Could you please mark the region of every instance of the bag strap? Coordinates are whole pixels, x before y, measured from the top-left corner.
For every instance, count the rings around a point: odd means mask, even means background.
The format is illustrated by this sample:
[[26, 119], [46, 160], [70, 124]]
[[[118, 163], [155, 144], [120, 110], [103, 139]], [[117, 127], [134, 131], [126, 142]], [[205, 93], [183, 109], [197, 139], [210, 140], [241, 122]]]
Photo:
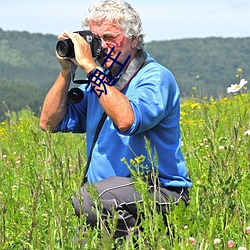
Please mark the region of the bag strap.
[[[121, 80], [120, 78], [116, 87], [117, 87], [118, 90], [122, 91], [130, 82], [132, 79], [140, 69], [147, 65], [150, 61], [145, 61], [146, 57], [140, 53], [139, 54], [140, 57], [136, 60], [132, 63], [134, 69], [136, 66], [136, 71], [128, 78], [130, 79], [126, 79], [126, 76], [130, 74], [130, 72], [125, 73], [124, 78], [123, 76]], [[86, 165], [84, 172], [83, 179], [81, 185], [82, 187], [87, 181], [87, 174], [92, 156], [92, 154], [95, 144], [97, 140], [102, 127], [107, 116], [108, 115], [104, 112], [98, 124], [95, 134], [92, 144], [91, 148]], [[120, 80], [123, 82], [119, 85]]]

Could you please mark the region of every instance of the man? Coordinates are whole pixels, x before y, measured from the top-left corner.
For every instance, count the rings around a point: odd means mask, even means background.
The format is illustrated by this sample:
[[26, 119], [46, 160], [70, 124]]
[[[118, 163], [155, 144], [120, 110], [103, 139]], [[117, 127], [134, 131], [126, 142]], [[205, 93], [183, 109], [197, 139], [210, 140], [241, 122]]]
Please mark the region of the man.
[[[179, 117], [180, 119], [179, 90], [173, 75], [166, 68], [159, 64], [143, 50], [143, 37], [140, 17], [128, 3], [115, 0], [108, 0], [92, 5], [83, 25], [102, 40], [103, 56], [98, 59], [103, 68], [99, 67], [92, 57], [90, 47], [83, 37], [76, 33], [65, 32], [59, 39], [71, 39], [74, 45], [75, 58], [64, 58], [57, 56], [62, 67], [58, 78], [45, 98], [40, 121], [40, 125], [43, 130], [49, 129], [53, 132], [64, 132], [87, 133], [87, 155], [91, 158], [87, 174], [87, 181], [97, 188], [103, 207], [101, 218], [105, 220], [109, 214], [111, 219], [113, 210], [119, 210], [117, 227], [115, 237], [125, 236], [134, 227], [137, 220], [136, 202], [142, 201], [140, 195], [135, 189], [131, 176], [130, 169], [120, 160], [124, 157], [127, 162], [139, 155], [145, 155], [144, 165], [158, 173], [157, 198], [157, 208], [163, 212], [169, 203], [176, 203], [181, 200], [188, 204], [188, 190], [191, 186], [191, 181], [187, 176], [187, 171], [180, 147], [181, 147]], [[71, 71], [73, 64], [85, 71], [91, 80], [92, 86], [86, 89], [86, 85], [79, 86], [85, 94], [80, 104], [68, 101], [68, 91], [71, 79]], [[85, 184], [80, 191], [83, 200], [82, 205], [78, 198], [73, 198], [73, 204], [77, 215], [86, 214], [88, 224], [95, 226], [97, 221], [96, 215], [93, 211], [93, 204]], [[102, 73], [102, 81], [108, 83], [111, 76], [115, 79], [115, 84], [107, 84], [100, 86], [101, 95], [97, 96], [93, 91], [96, 87], [94, 80]], [[100, 120], [104, 111], [107, 115], [92, 152], [91, 147]], [[151, 151], [157, 153], [157, 166], [152, 166], [146, 148], [146, 140], [150, 143]], [[151, 188], [149, 192], [155, 192]]]

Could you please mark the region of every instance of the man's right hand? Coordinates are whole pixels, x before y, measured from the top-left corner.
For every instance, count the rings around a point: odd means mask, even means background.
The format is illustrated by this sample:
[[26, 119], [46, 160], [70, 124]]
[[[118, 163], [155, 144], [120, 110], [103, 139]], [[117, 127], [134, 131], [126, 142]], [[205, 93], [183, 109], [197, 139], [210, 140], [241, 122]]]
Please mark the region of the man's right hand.
[[[74, 67], [79, 66], [76, 60], [73, 58], [60, 57], [56, 51], [56, 55], [62, 67], [63, 72], [64, 71], [68, 71], [66, 70], [70, 71], [72, 67]], [[64, 40], [69, 38], [64, 34], [62, 34], [58, 36], [58, 40]]]

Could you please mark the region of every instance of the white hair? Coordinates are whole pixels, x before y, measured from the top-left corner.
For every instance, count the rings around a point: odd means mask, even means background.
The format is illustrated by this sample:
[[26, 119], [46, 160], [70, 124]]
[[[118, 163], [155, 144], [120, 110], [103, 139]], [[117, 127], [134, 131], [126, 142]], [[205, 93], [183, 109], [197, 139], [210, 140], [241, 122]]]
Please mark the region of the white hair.
[[89, 15], [84, 18], [82, 24], [83, 28], [89, 28], [90, 19], [91, 20], [96, 23], [101, 24], [105, 20], [111, 23], [115, 23], [124, 31], [127, 38], [131, 38], [136, 37], [138, 38], [137, 49], [143, 49], [144, 45], [144, 36], [142, 33], [142, 23], [139, 14], [132, 8], [130, 4], [124, 1], [118, 0], [103, 0], [105, 1], [97, 2], [90, 6], [89, 11]]

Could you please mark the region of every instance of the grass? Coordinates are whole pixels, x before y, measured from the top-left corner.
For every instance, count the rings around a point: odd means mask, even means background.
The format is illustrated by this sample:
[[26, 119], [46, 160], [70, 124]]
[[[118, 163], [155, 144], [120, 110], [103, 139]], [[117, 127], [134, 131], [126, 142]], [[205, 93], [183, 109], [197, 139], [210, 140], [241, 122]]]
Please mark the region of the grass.
[[[250, 223], [250, 135], [248, 135], [250, 128], [250, 94], [244, 94], [218, 100], [208, 99], [198, 100], [194, 98], [186, 100], [181, 106], [181, 123], [183, 144], [182, 148], [193, 183], [193, 187], [190, 192], [191, 201], [187, 207], [180, 205], [172, 208], [167, 216], [171, 224], [167, 226], [164, 225], [162, 216], [155, 212], [153, 203], [147, 195], [147, 187], [142, 183], [138, 188], [145, 200], [139, 208], [144, 214], [141, 224], [143, 229], [136, 233], [136, 228], [127, 239], [118, 244], [104, 230], [100, 221], [100, 230], [91, 229], [86, 233], [87, 239], [86, 249], [111, 249], [116, 245], [117, 249], [189, 249], [228, 249], [228, 241], [232, 240], [237, 250], [240, 246], [250, 249], [250, 235], [245, 232]], [[38, 118], [34, 116], [30, 110], [26, 109], [18, 113], [6, 113], [6, 121], [0, 123], [0, 249], [80, 249], [78, 241], [74, 241], [77, 226], [85, 225], [84, 216], [79, 222], [74, 215], [71, 198], [79, 188], [85, 164], [85, 143], [84, 136], [80, 134], [53, 134], [41, 132], [38, 125]], [[130, 165], [142, 165], [142, 158], [131, 160]], [[116, 221], [107, 220], [112, 234]], [[101, 209], [97, 199], [97, 208]]]

